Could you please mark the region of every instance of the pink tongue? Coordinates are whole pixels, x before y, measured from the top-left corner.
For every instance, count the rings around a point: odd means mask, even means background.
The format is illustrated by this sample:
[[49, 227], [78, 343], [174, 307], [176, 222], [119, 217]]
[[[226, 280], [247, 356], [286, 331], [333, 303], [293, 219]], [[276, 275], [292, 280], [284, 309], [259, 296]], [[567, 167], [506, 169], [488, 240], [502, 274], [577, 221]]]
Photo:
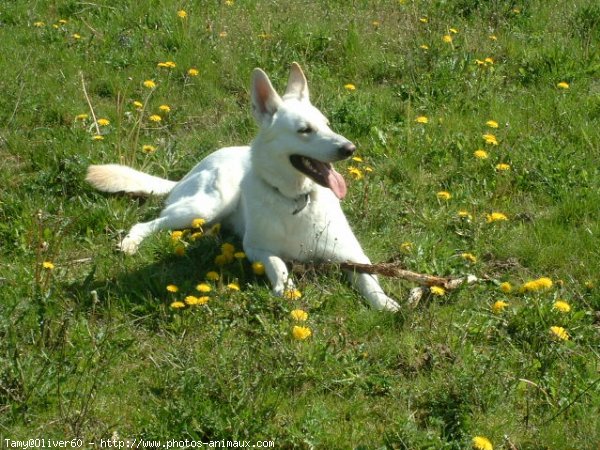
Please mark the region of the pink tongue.
[[347, 187], [345, 181], [341, 175], [331, 167], [327, 175], [326, 181], [329, 187], [340, 200], [344, 198], [347, 192]]

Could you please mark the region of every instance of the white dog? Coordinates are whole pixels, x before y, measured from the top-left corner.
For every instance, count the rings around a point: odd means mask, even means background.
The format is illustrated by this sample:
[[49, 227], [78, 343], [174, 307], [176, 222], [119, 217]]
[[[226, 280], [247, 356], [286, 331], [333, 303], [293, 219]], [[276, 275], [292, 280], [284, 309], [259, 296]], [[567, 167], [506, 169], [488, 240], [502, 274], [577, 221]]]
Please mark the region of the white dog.
[[[330, 164], [353, 155], [355, 147], [349, 140], [331, 130], [327, 119], [310, 102], [306, 79], [299, 65], [293, 62], [284, 96], [280, 97], [273, 88], [268, 76], [260, 69], [254, 69], [251, 92], [253, 113], [261, 129], [251, 146], [223, 148], [211, 154], [194, 167], [181, 181], [175, 182], [152, 176], [121, 165], [91, 165], [86, 180], [99, 190], [109, 192], [130, 192], [159, 195], [169, 193], [165, 206], [158, 219], [134, 225], [120, 244], [120, 249], [127, 254], [135, 253], [142, 240], [157, 230], [189, 228], [195, 218], [203, 218], [208, 225], [219, 222], [229, 227], [243, 239], [243, 248], [249, 259], [263, 263], [275, 295], [282, 295], [285, 290], [293, 288], [285, 261], [320, 261], [370, 263], [350, 228], [340, 206], [340, 200], [346, 195], [346, 183]], [[384, 293], [375, 276], [361, 273], [349, 273], [350, 281], [375, 309], [399, 310], [399, 305]]]

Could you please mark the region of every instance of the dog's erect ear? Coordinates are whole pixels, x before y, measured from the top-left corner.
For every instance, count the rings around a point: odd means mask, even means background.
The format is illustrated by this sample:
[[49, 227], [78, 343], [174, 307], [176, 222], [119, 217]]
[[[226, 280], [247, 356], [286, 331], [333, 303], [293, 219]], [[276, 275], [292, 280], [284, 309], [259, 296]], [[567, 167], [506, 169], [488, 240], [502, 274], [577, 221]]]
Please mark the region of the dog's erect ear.
[[282, 102], [281, 98], [274, 89], [268, 77], [265, 72], [258, 68], [253, 70], [252, 81], [252, 90], [251, 94], [252, 98], [252, 107], [253, 113], [257, 121], [262, 123], [271, 119], [278, 109]]
[[291, 65], [289, 77], [287, 87], [283, 98], [295, 98], [301, 101], [309, 101], [309, 92], [306, 78], [303, 72], [298, 63], [294, 62]]

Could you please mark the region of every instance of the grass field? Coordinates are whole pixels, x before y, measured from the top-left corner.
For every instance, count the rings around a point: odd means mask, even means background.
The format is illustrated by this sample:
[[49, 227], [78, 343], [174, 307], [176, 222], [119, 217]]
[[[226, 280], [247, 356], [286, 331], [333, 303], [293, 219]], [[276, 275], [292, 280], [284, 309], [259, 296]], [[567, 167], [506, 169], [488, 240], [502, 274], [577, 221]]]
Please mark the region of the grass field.
[[[2, 445], [28, 438], [101, 440], [108, 439], [272, 440], [277, 448], [487, 449], [486, 437], [495, 449], [598, 449], [600, 444], [600, 58], [600, 7], [591, 2], [485, 0], [427, 1], [135, 1], [13, 0], [0, 4], [0, 304], [0, 434]], [[355, 142], [361, 159], [337, 164], [350, 186], [343, 208], [372, 261], [398, 260], [408, 269], [438, 275], [474, 274], [491, 280], [407, 305], [410, 283], [383, 279], [384, 289], [406, 306], [398, 315], [370, 310], [337, 272], [297, 274], [301, 299], [273, 298], [267, 283], [243, 258], [219, 265], [222, 244], [242, 245], [224, 230], [205, 230], [206, 236], [159, 234], [147, 240], [137, 256], [124, 256], [114, 250], [120, 236], [135, 222], [156, 216], [162, 200], [103, 195], [83, 182], [88, 164], [118, 162], [177, 180], [205, 155], [222, 146], [249, 143], [257, 130], [249, 108], [249, 79], [254, 66], [265, 69], [278, 89], [284, 89], [290, 62], [299, 61], [308, 77], [313, 102], [331, 119], [333, 129]], [[207, 304], [174, 308], [173, 303], [198, 294], [199, 282], [210, 285]], [[307, 340], [294, 339], [291, 328], [300, 324], [312, 330]], [[309, 313], [303, 324], [289, 315], [296, 308]], [[209, 271], [217, 271], [220, 280], [206, 280]]]

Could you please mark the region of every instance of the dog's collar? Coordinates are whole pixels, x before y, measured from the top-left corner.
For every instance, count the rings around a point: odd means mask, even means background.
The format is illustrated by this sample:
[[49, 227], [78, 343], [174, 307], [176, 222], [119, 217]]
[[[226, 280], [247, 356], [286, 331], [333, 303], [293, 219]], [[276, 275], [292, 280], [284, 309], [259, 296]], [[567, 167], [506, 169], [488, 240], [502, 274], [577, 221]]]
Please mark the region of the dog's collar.
[[295, 202], [296, 207], [292, 214], [295, 215], [301, 212], [310, 202], [310, 195], [307, 193], [298, 197], [294, 200]]
[[272, 186], [277, 193], [285, 198], [293, 201], [295, 207], [291, 215], [296, 215], [305, 209], [310, 202], [310, 193], [305, 193], [295, 198], [291, 198], [285, 195], [276, 187]]

